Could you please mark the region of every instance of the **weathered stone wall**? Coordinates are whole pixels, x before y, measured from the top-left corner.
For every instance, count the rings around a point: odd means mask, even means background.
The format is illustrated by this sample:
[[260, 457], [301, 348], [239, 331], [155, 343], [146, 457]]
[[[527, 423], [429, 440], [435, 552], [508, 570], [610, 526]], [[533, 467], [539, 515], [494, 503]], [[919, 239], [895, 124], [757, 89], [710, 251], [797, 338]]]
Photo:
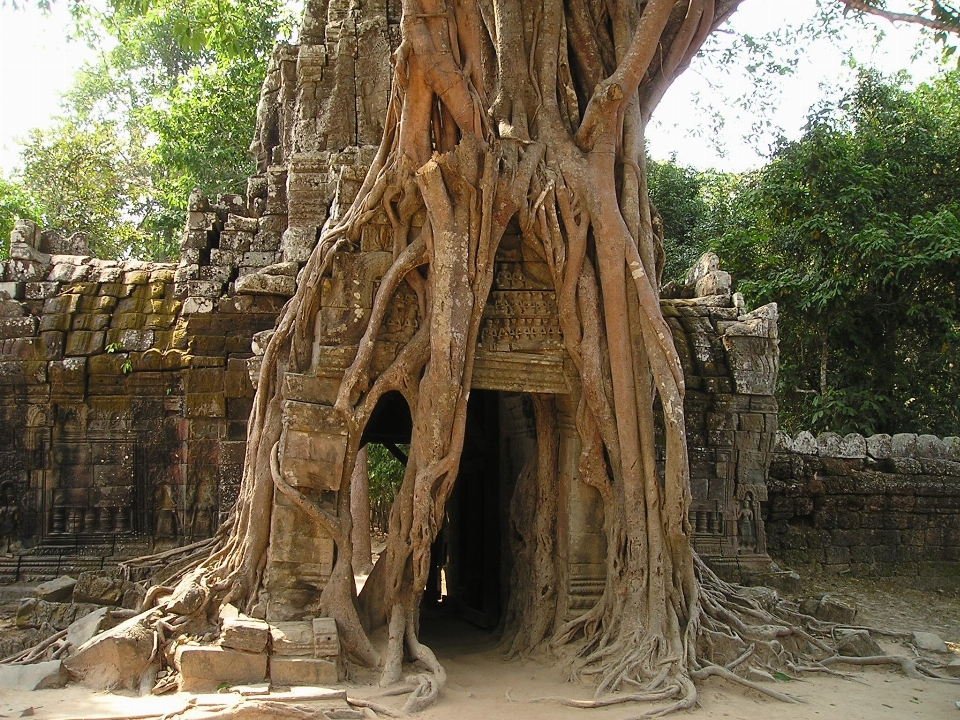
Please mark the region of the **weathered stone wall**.
[[911, 582], [933, 586], [960, 585], [960, 440], [954, 437], [942, 439], [928, 435], [901, 434], [871, 436], [823, 434], [817, 438], [804, 431], [794, 438], [780, 434], [773, 456], [768, 483], [769, 501], [765, 507], [767, 541], [771, 556], [788, 564], [817, 565], [827, 570], [861, 575], [910, 576]]
[[[86, 255], [82, 238], [71, 238], [71, 255], [44, 253], [67, 242], [50, 233], [41, 233], [32, 223], [20, 222], [12, 235], [11, 259], [4, 264], [0, 293], [0, 541], [15, 557], [0, 560], [0, 579], [38, 577], [99, 567], [113, 559], [210, 536], [235, 498], [243, 462], [247, 420], [253, 392], [247, 369], [253, 334], [271, 327], [285, 298], [259, 295], [224, 295], [191, 307], [177, 287], [174, 264], [97, 260]], [[207, 207], [213, 223], [231, 223], [227, 207]]]

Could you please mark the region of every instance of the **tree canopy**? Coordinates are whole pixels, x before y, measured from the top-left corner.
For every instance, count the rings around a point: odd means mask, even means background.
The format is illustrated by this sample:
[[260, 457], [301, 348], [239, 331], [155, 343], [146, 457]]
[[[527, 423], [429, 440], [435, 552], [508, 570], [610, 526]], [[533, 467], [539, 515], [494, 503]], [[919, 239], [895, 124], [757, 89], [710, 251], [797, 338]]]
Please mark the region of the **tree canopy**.
[[781, 307], [781, 407], [783, 423], [794, 429], [875, 432], [919, 431], [948, 435], [960, 432], [960, 350], [960, 306], [957, 295], [960, 272], [960, 207], [956, 192], [960, 177], [960, 71], [955, 70], [911, 91], [903, 89], [904, 77], [886, 79], [864, 70], [856, 87], [838, 102], [819, 105], [812, 113], [801, 139], [780, 145], [767, 165], [744, 178], [733, 197], [728, 228], [714, 244], [746, 295], [754, 302], [777, 301]]
[[182, 223], [188, 195], [195, 186], [211, 196], [227, 192], [242, 192], [253, 165], [247, 148], [253, 131], [258, 94], [275, 41], [289, 33], [292, 25], [283, 0], [261, 0], [253, 3], [169, 0], [162, 2], [115, 2], [102, 12], [85, 3], [71, 3], [78, 36], [103, 50], [97, 61], [81, 69], [72, 88], [63, 99], [61, 114], [48, 129], [33, 131], [25, 141], [20, 171], [9, 181], [31, 198], [39, 220], [46, 226], [66, 233], [88, 231], [92, 252], [108, 258], [129, 254], [146, 259], [170, 259], [176, 252], [175, 236]]

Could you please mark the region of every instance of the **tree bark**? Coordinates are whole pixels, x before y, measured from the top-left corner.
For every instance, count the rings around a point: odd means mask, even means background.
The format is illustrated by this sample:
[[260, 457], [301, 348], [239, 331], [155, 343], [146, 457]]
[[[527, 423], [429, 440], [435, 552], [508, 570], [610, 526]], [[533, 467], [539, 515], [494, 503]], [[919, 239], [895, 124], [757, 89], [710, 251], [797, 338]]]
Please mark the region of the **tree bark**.
[[351, 515], [353, 519], [352, 535], [353, 555], [353, 568], [355, 574], [368, 574], [373, 567], [371, 541], [370, 500], [367, 450], [366, 446], [358, 451], [355, 467], [351, 479], [350, 493], [351, 497]]

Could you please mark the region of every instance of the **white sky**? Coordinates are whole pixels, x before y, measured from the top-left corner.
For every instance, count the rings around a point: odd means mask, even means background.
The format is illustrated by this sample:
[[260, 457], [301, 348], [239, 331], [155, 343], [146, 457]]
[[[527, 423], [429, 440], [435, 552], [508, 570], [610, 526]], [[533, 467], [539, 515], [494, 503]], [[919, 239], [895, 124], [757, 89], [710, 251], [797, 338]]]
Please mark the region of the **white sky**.
[[[74, 71], [94, 53], [81, 42], [69, 41], [70, 21], [65, 2], [56, 2], [49, 17], [30, 7], [14, 11], [8, 2], [0, 5], [0, 171], [8, 177], [18, 161], [19, 149], [15, 139], [25, 136], [30, 128], [46, 126], [59, 107], [59, 95], [70, 87]], [[662, 159], [675, 152], [679, 162], [700, 167], [720, 167], [726, 170], [740, 170], [759, 165], [770, 141], [744, 142], [742, 129], [750, 120], [728, 115], [726, 126], [718, 138], [694, 137], [688, 132], [691, 125], [704, 124], [705, 111], [694, 104], [693, 96], [699, 92], [717, 106], [728, 106], [735, 98], [751, 89], [750, 77], [741, 70], [741, 77], [722, 75], [715, 70], [698, 68], [697, 61], [672, 87], [658, 109], [648, 134], [652, 156]], [[850, 72], [843, 69], [843, 52], [827, 39], [810, 43], [796, 75], [784, 79], [773, 122], [791, 137], [797, 137], [810, 105], [821, 98], [820, 83], [849, 82]], [[857, 60], [890, 71], [907, 67], [917, 80], [925, 79], [935, 69], [928, 51], [926, 61], [910, 64], [919, 33], [910, 28], [890, 30], [885, 41], [875, 51], [872, 32], [860, 32], [854, 40]], [[798, 24], [813, 13], [816, 0], [746, 0], [733, 18], [738, 30], [758, 35], [788, 24]], [[714, 147], [717, 141], [726, 148], [726, 157], [720, 157]], [[724, 96], [710, 89], [711, 83], [723, 85]]]

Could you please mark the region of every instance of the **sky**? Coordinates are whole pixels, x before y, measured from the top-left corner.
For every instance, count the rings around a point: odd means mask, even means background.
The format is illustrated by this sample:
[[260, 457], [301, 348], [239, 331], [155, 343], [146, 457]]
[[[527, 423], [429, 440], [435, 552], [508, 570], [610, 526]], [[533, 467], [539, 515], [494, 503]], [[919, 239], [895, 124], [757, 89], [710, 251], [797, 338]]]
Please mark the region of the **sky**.
[[[754, 86], [754, 77], [742, 68], [728, 75], [704, 62], [696, 61], [669, 91], [656, 112], [648, 134], [650, 153], [659, 160], [675, 155], [678, 162], [702, 168], [715, 167], [737, 172], [760, 165], [778, 127], [790, 138], [798, 137], [809, 107], [824, 95], [821, 84], [849, 84], [853, 72], [844, 68], [844, 49], [835, 41], [824, 39], [807, 42], [796, 73], [777, 83], [779, 94], [771, 99], [775, 111], [770, 115], [775, 131], [757, 139], [743, 139], [754, 115], [748, 112], [738, 115], [730, 111], [739, 97], [749, 94]], [[60, 94], [70, 87], [73, 75], [83, 62], [95, 58], [95, 52], [82, 43], [68, 40], [71, 28], [66, 2], [56, 2], [49, 17], [31, 7], [13, 11], [10, 3], [0, 3], [0, 173], [8, 177], [19, 161], [17, 138], [25, 137], [31, 128], [47, 126], [58, 110]], [[919, 32], [903, 28], [890, 31], [882, 43], [874, 48], [872, 31], [861, 31], [846, 44], [854, 48], [857, 61], [891, 71], [906, 67], [918, 81], [927, 78], [935, 69], [930, 51], [925, 59], [911, 62]], [[799, 25], [814, 12], [817, 0], [746, 0], [732, 20], [738, 30], [760, 36], [770, 31]], [[717, 132], [710, 124], [708, 107], [724, 108], [725, 126]], [[724, 147], [723, 156], [717, 150], [717, 145]], [[691, 127], [701, 130], [691, 135]]]

